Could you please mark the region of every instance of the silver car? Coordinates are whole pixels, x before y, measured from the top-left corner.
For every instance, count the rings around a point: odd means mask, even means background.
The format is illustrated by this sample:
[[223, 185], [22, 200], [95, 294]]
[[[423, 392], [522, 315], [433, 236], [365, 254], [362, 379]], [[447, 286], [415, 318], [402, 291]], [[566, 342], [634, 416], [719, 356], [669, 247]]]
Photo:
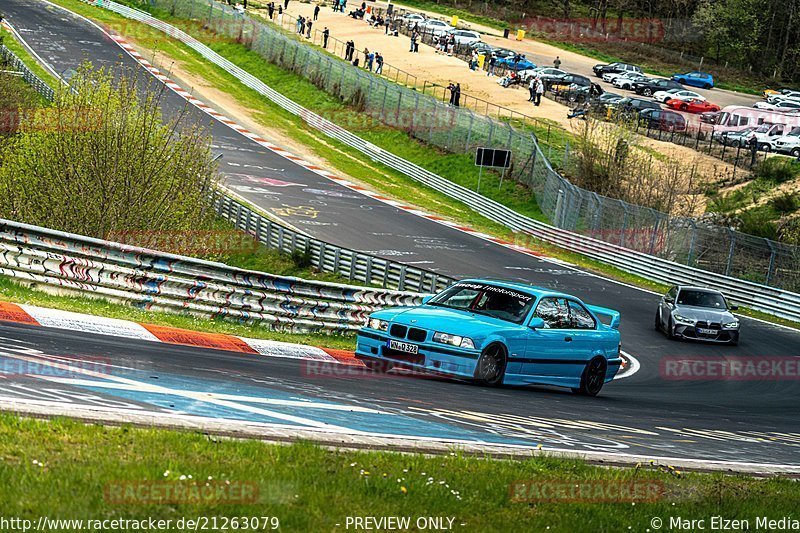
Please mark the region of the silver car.
[[681, 338], [736, 345], [739, 339], [740, 321], [730, 312], [738, 309], [737, 305], [730, 305], [719, 291], [707, 288], [686, 286], [673, 286], [661, 299], [655, 317], [655, 330], [663, 331], [670, 339]]

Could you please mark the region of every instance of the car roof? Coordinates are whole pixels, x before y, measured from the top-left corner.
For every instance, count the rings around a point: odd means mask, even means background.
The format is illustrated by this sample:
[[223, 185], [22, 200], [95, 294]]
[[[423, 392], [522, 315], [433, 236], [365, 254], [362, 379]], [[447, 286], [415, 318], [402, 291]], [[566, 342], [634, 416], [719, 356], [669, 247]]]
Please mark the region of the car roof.
[[519, 281], [491, 278], [471, 278], [461, 280], [457, 283], [481, 283], [516, 290], [534, 295], [538, 298], [552, 296], [579, 299], [572, 295]]
[[720, 290], [709, 288], [709, 287], [677, 285], [678, 291], [685, 290], [694, 290], [704, 292], [716, 293], [721, 294]]

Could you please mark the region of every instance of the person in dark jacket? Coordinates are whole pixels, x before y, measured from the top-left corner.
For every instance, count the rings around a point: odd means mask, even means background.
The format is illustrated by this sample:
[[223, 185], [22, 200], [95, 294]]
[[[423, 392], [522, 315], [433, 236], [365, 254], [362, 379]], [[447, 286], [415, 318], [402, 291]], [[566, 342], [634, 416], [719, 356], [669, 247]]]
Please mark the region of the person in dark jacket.
[[323, 48], [327, 48], [330, 33], [328, 28], [326, 27], [325, 27], [322, 34], [323, 36]]
[[313, 20], [316, 21], [318, 20], [318, 16], [320, 11], [320, 6], [318, 5], [316, 5], [314, 9], [313, 16]]

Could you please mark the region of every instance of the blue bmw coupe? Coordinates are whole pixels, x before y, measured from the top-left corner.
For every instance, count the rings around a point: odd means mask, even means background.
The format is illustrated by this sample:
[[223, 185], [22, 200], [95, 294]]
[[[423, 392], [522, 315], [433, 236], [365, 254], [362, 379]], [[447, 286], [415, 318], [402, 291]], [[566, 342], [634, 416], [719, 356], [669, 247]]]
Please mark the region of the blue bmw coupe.
[[[371, 314], [367, 324], [358, 334], [356, 356], [374, 371], [387, 371], [396, 366], [428, 371], [474, 380], [485, 385], [551, 385], [571, 388], [573, 392], [591, 396], [597, 395], [605, 383], [613, 379], [621, 366], [619, 324], [620, 316], [617, 311], [584, 304], [576, 297], [517, 282], [473, 279], [458, 282], [434, 296], [425, 298], [421, 306], [389, 308]], [[602, 323], [597, 315], [609, 317], [609, 324]]]

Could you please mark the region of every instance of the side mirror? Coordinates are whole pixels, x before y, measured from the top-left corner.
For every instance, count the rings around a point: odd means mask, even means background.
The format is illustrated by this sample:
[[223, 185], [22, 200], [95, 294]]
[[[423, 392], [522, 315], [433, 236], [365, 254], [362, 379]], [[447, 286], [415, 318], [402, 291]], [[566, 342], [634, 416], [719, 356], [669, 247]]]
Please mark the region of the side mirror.
[[534, 329], [539, 329], [544, 328], [545, 324], [544, 320], [539, 317], [535, 317], [530, 320], [529, 324], [529, 328]]
[[739, 306], [735, 304], [731, 304], [729, 308], [733, 311], [737, 311], [739, 308]]
[[435, 295], [430, 294], [422, 297], [422, 305], [424, 305], [428, 303], [433, 297]]
[[664, 300], [666, 303], [673, 304], [675, 303], [675, 299], [670, 297], [664, 297]]

